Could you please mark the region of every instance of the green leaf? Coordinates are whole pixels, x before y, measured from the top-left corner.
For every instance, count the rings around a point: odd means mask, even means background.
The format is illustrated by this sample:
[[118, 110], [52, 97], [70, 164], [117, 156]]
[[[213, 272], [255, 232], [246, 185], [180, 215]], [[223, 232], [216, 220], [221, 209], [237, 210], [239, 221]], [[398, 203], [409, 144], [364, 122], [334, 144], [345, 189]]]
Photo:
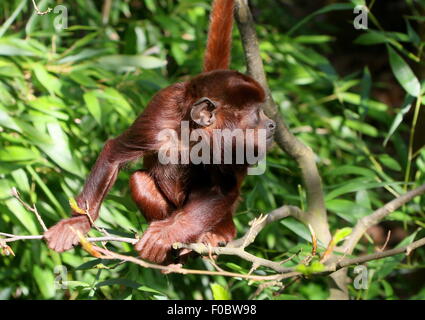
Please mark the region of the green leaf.
[[369, 99], [372, 86], [372, 78], [369, 69], [365, 66], [361, 83], [361, 102], [359, 110], [359, 114], [361, 115], [361, 119], [364, 120], [369, 108], [368, 109], [367, 100]]
[[74, 55], [70, 55], [63, 58], [58, 61], [58, 64], [73, 63], [83, 60], [84, 60], [97, 56], [99, 56], [108, 52], [108, 50], [103, 48], [104, 49], [84, 49], [82, 50], [78, 53]]
[[[300, 237], [309, 242], [313, 241], [311, 240], [311, 234], [307, 226], [299, 221], [292, 218], [288, 218], [281, 221], [279, 222], [283, 225]], [[324, 247], [324, 244], [320, 243], [320, 240], [319, 242], [320, 246]]]
[[411, 25], [411, 23], [407, 20], [406, 19], [408, 34], [410, 41], [414, 43], [415, 45], [419, 46], [421, 42], [421, 40], [419, 36], [416, 31], [415, 31]]
[[31, 192], [29, 179], [28, 178], [26, 173], [25, 170], [21, 169], [20, 169], [13, 171], [11, 174], [14, 179], [16, 183], [17, 188], [19, 191], [23, 191], [29, 193]]
[[409, 222], [413, 221], [413, 218], [411, 216], [404, 212], [400, 211], [394, 211], [385, 219], [389, 221], [394, 221]]
[[60, 96], [62, 95], [61, 91], [62, 83], [59, 79], [50, 74], [41, 64], [35, 63], [34, 63], [32, 68], [36, 77], [42, 86], [44, 86], [49, 92], [52, 95], [56, 94], [56, 95]]
[[27, 0], [22, 0], [7, 20], [3, 22], [3, 24], [0, 28], [0, 38], [3, 37], [3, 36], [7, 30], [12, 24], [16, 18], [20, 13], [23, 9], [27, 3]]
[[47, 128], [51, 139], [49, 143], [37, 143], [37, 146], [53, 160], [57, 164], [63, 169], [77, 175], [82, 175], [82, 171], [78, 162], [74, 158], [71, 153], [70, 148], [68, 141], [68, 138], [58, 123], [53, 122], [47, 124]]
[[92, 91], [90, 91], [85, 93], [83, 97], [87, 107], [89, 111], [93, 116], [98, 123], [98, 124], [102, 124], [102, 118], [101, 109], [96, 93]]
[[53, 96], [43, 96], [33, 100], [28, 104], [35, 109], [56, 119], [65, 120], [65, 121], [69, 119], [69, 115], [65, 113], [58, 110], [66, 109], [64, 102], [60, 98]]
[[38, 159], [40, 154], [36, 152], [31, 149], [17, 146], [7, 146], [0, 149], [0, 161], [8, 162], [29, 161], [33, 161]]
[[345, 176], [350, 174], [353, 175], [357, 175], [372, 178], [376, 176], [376, 174], [373, 170], [366, 168], [350, 165], [344, 165], [339, 167], [335, 168], [328, 172], [327, 173], [328, 176], [336, 177], [337, 176]]
[[[33, 214], [24, 208], [20, 202], [16, 199], [15, 198], [11, 198], [7, 200], [6, 199], [5, 203], [7, 207], [13, 216], [16, 217], [20, 224], [27, 230], [29, 234], [34, 235], [38, 234], [39, 233], [38, 229], [34, 220], [35, 218]], [[8, 191], [10, 195], [10, 187], [7, 191]]]
[[334, 39], [333, 37], [326, 35], [302, 35], [292, 39], [296, 42], [301, 43], [313, 44], [320, 43], [325, 43], [333, 41]]
[[239, 265], [231, 262], [227, 262], [226, 265], [228, 268], [237, 272], [245, 272], [244, 268], [243, 268]]
[[314, 273], [318, 273], [323, 271], [324, 269], [325, 271], [325, 266], [321, 263], [319, 261], [315, 260], [316, 261], [313, 261], [311, 265], [308, 266], [304, 264], [299, 264], [299, 265], [295, 267], [295, 270], [305, 275], [310, 275]]
[[0, 41], [0, 55], [9, 56], [29, 56], [27, 57], [34, 56], [43, 56], [40, 51], [31, 46], [31, 41], [27, 41], [22, 39], [2, 38]]
[[103, 91], [98, 91], [96, 92], [99, 98], [100, 97], [106, 99], [120, 115], [126, 118], [127, 118], [134, 113], [131, 106], [123, 95], [118, 91], [113, 88], [109, 87], [110, 88], [107, 88]]
[[399, 111], [394, 119], [389, 131], [384, 141], [383, 145], [386, 146], [389, 140], [393, 135], [396, 131], [397, 129], [403, 121], [404, 117], [410, 110], [411, 109], [414, 98], [414, 97], [408, 94], [407, 94], [405, 98], [402, 106], [400, 111]]
[[11, 93], [9, 88], [2, 82], [0, 82], [0, 100], [4, 105], [8, 106], [12, 106], [16, 104], [16, 100]]
[[220, 285], [216, 283], [212, 283], [214, 284], [211, 284], [211, 289], [213, 294], [214, 300], [231, 300], [231, 295], [229, 291], [227, 289]]
[[81, 70], [77, 71], [75, 71], [70, 73], [69, 76], [70, 78], [79, 84], [85, 87], [89, 87], [88, 88], [92, 87], [94, 88], [98, 86], [97, 82], [95, 81], [88, 75]]
[[394, 75], [402, 87], [411, 95], [415, 97], [419, 97], [421, 87], [419, 82], [417, 78], [413, 72], [410, 67], [398, 53], [393, 49], [389, 46], [387, 46], [389, 57], [390, 65]]
[[20, 132], [20, 128], [17, 125], [12, 117], [10, 117], [8, 113], [4, 110], [3, 109], [2, 105], [0, 103], [0, 126], [2, 126], [11, 129], [15, 131]]
[[325, 7], [318, 10], [304, 18], [288, 31], [288, 35], [290, 35], [300, 28], [303, 25], [308, 22], [316, 16], [322, 14], [329, 12], [336, 11], [349, 10], [353, 10], [354, 6], [353, 4], [337, 3], [333, 4], [331, 4]]
[[380, 32], [371, 30], [371, 31], [362, 34], [358, 37], [356, 38], [354, 42], [355, 44], [364, 45], [372, 45], [385, 43], [389, 41], [389, 40], [386, 36], [386, 35]]
[[108, 68], [119, 72], [123, 72], [135, 70], [135, 68], [149, 69], [153, 69], [162, 67], [166, 65], [166, 61], [156, 57], [151, 56], [139, 55], [109, 55], [97, 59], [97, 62], [105, 68]]
[[363, 122], [349, 119], [345, 122], [347, 126], [357, 131], [369, 136], [373, 137], [377, 137], [379, 133], [377, 129], [373, 126]]
[[402, 169], [400, 165], [396, 160], [392, 158], [387, 154], [384, 154], [380, 156], [378, 158], [381, 163], [388, 168], [393, 170], [396, 171], [401, 171]]
[[390, 183], [386, 182], [379, 183], [381, 182], [373, 182], [363, 179], [359, 180], [352, 180], [345, 183], [340, 187], [338, 187], [334, 189], [330, 192], [326, 194], [326, 201], [328, 201], [337, 197], [341, 195], [362, 190], [366, 190], [376, 188], [393, 185], [402, 184], [401, 182], [394, 182]]
[[371, 213], [371, 209], [370, 209], [352, 201], [343, 199], [335, 199], [326, 201], [326, 208], [331, 211], [336, 213], [340, 217], [349, 222], [353, 224], [359, 219]]
[[352, 228], [347, 227], [342, 229], [337, 230], [333, 238], [333, 239], [336, 245], [352, 233]]
[[71, 289], [84, 288], [91, 287], [91, 285], [82, 281], [66, 281], [66, 286]]
[[44, 299], [50, 299], [54, 297], [55, 293], [55, 280], [53, 274], [50, 270], [45, 269], [41, 269], [38, 265], [34, 265], [33, 268], [33, 277]]

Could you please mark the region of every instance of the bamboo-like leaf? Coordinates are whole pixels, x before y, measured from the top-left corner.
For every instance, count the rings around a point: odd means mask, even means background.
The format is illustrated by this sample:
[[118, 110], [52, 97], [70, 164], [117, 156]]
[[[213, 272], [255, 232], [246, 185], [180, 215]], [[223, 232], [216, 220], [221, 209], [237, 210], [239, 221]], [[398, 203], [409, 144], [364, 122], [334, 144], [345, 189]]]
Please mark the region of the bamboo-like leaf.
[[389, 57], [390, 65], [394, 75], [402, 87], [411, 95], [415, 97], [419, 96], [421, 87], [419, 82], [417, 78], [410, 67], [398, 53], [393, 49], [389, 46], [387, 46]]

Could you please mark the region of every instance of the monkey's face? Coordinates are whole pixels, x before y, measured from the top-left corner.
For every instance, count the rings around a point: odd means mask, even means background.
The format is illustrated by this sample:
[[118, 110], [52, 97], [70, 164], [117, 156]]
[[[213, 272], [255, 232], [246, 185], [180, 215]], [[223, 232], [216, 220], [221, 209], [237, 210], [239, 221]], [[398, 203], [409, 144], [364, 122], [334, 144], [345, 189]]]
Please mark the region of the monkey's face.
[[253, 104], [237, 109], [224, 105], [220, 105], [210, 99], [205, 98], [197, 103], [192, 110], [192, 120], [202, 127], [192, 131], [201, 132], [198, 136], [203, 137], [202, 153], [206, 147], [215, 164], [234, 164], [253, 165], [265, 157], [266, 150], [271, 146], [276, 125], [274, 121], [267, 117], [264, 113], [259, 104]]
[[255, 105], [249, 108], [249, 113], [243, 116], [241, 120], [240, 125], [245, 129], [253, 129], [255, 132], [256, 137], [255, 144], [258, 148], [262, 142], [266, 144], [266, 148], [270, 147], [273, 141], [276, 125], [274, 121], [266, 116], [260, 105]]
[[[252, 78], [237, 72], [228, 70], [220, 70], [201, 75], [191, 81], [188, 86], [189, 95], [193, 100], [190, 111], [191, 128], [200, 131], [200, 136], [206, 137], [210, 148], [219, 148], [221, 157], [232, 154], [231, 159], [239, 164], [251, 164], [256, 161], [249, 161], [249, 152], [256, 155], [250, 158], [264, 157], [266, 150], [272, 143], [276, 126], [274, 121], [265, 115], [261, 107], [265, 100], [265, 93], [261, 86]], [[218, 147], [216, 142], [220, 142]]]

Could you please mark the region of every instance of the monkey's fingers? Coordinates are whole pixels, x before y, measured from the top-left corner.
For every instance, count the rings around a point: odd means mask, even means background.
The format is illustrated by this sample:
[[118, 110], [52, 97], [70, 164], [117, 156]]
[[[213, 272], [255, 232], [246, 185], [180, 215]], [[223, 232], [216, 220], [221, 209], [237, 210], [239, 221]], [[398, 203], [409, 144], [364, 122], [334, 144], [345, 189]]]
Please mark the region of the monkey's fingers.
[[199, 242], [215, 247], [225, 246], [230, 240], [224, 235], [217, 233], [211, 232], [207, 232], [200, 237], [198, 241]]
[[74, 217], [67, 219], [61, 221], [49, 229], [44, 233], [44, 237], [46, 240], [49, 248], [58, 252], [63, 252], [72, 249], [74, 245], [78, 244], [79, 240], [77, 230], [83, 234], [87, 233], [90, 228], [90, 224], [85, 216], [79, 217]]
[[141, 244], [139, 240], [140, 245], [135, 248], [138, 252], [140, 257], [145, 260], [155, 263], [156, 263], [160, 264], [164, 262], [162, 250], [163, 251], [162, 247], [153, 241], [149, 240], [146, 241], [142, 243]]
[[163, 264], [167, 259], [171, 250], [172, 243], [170, 239], [168, 239], [167, 235], [160, 231], [155, 228], [149, 228], [143, 236], [135, 246], [135, 249], [139, 252], [139, 256], [143, 259], [159, 264]]

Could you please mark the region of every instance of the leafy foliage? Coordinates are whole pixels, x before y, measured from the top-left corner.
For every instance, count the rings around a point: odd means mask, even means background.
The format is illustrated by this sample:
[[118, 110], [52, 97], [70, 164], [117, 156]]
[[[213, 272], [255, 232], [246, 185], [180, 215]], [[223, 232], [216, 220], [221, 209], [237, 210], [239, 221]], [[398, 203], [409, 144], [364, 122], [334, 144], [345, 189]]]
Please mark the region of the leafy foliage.
[[[33, 214], [27, 211], [9, 192], [15, 186], [26, 201], [36, 204], [48, 227], [70, 212], [69, 202], [81, 189], [84, 179], [106, 140], [125, 130], [158, 90], [200, 72], [207, 27], [210, 1], [113, 0], [110, 14], [104, 14], [101, 1], [77, 0], [68, 2], [68, 29], [56, 30], [54, 26], [59, 13], [37, 16], [29, 0], [13, 0], [0, 2], [0, 231], [16, 234], [40, 234], [42, 230]], [[400, 30], [382, 29], [386, 16], [380, 18], [378, 9], [371, 10], [368, 30], [354, 30], [352, 25], [354, 1], [342, 1], [329, 6], [310, 7], [299, 17], [294, 16], [288, 3], [297, 8], [297, 1], [253, 1], [262, 54], [273, 95], [285, 120], [296, 135], [314, 149], [326, 192], [326, 201], [332, 231], [351, 227], [359, 219], [406, 190], [425, 183], [425, 153], [420, 109], [424, 90], [424, 63], [422, 59], [425, 38], [423, 22], [424, 2], [397, 1], [406, 13], [401, 19], [404, 24]], [[133, 265], [95, 259], [79, 248], [59, 255], [51, 251], [40, 241], [21, 241], [12, 244], [16, 257], [0, 256], [0, 299], [20, 298], [61, 299], [213, 299], [248, 298], [257, 290], [256, 285], [247, 281], [226, 278], [189, 275], [165, 275]], [[241, 235], [254, 217], [284, 204], [293, 204], [305, 209], [305, 194], [297, 165], [275, 146], [268, 155], [268, 170], [264, 175], [249, 177], [243, 187], [243, 199], [236, 217], [238, 231]], [[360, 299], [393, 298], [425, 299], [425, 291], [404, 278], [418, 276], [425, 264], [425, 251], [421, 249], [408, 259], [398, 256], [369, 263], [369, 288], [365, 290], [350, 289], [351, 295]], [[260, 257], [282, 260], [295, 253], [302, 252], [286, 266], [297, 266], [311, 250], [310, 233], [305, 226], [291, 219], [268, 226], [249, 250]], [[98, 225], [121, 235], [130, 235], [145, 230], [146, 224], [129, 198], [128, 185], [129, 173], [139, 164], [134, 164], [121, 173], [113, 190], [104, 203]], [[403, 239], [404, 245], [425, 234], [425, 200], [417, 198], [387, 218], [401, 231], [412, 235]], [[280, 294], [278, 287], [268, 287], [256, 299], [322, 299], [328, 296], [327, 283], [319, 277], [296, 282]], [[239, 35], [235, 30], [232, 68], [245, 72], [245, 67]], [[239, 272], [248, 272], [252, 266], [235, 258], [219, 258], [225, 268]], [[359, 243], [358, 252], [371, 253], [376, 249], [371, 240]], [[197, 258], [188, 266], [194, 268], [210, 268], [209, 263]], [[67, 289], [55, 289], [55, 279], [58, 275], [67, 280]], [[37, 3], [41, 10], [58, 5], [54, 0], [42, 0]], [[116, 251], [133, 252], [129, 244], [114, 244]], [[341, 67], [342, 59], [347, 59], [352, 65]], [[344, 17], [345, 21], [333, 20], [337, 16]], [[384, 61], [376, 68], [375, 59]], [[339, 38], [344, 32], [348, 33], [347, 39]], [[401, 98], [390, 99], [397, 92]], [[363, 57], [358, 64], [357, 54]]]

